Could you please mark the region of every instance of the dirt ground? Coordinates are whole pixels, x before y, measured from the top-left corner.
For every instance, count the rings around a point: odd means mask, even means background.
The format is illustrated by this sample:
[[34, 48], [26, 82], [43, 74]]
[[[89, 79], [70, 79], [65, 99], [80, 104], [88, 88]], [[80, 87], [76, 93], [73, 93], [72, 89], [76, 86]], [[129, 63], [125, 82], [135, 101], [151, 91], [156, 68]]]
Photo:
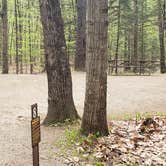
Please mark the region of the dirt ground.
[[[45, 75], [0, 75], [0, 118], [1, 116], [0, 125], [0, 166], [32, 166], [31, 144], [30, 123], [31, 114], [30, 109], [30, 105], [37, 102], [39, 106], [39, 111], [41, 116], [44, 117], [47, 111], [47, 81]], [[156, 76], [144, 77], [126, 76], [108, 77], [108, 119], [112, 116], [118, 116], [122, 114], [141, 112], [166, 112], [166, 75], [154, 75]], [[46, 128], [42, 126], [41, 133], [42, 131], [42, 141], [40, 145], [40, 156], [41, 166], [60, 166], [60, 164], [55, 162], [53, 148], [55, 140], [62, 136], [64, 131], [62, 128], [52, 128], [50, 127]], [[73, 82], [74, 98], [77, 109], [81, 116], [83, 109], [85, 86], [85, 73], [77, 73], [75, 72], [72, 74], [73, 78]]]

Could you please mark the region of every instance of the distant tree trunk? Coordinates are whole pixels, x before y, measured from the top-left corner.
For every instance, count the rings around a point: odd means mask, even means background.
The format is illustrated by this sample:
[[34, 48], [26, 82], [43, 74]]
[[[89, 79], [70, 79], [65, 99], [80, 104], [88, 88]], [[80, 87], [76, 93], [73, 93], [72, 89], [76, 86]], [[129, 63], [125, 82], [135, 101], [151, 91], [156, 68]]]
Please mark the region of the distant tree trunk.
[[129, 28], [128, 35], [128, 66], [127, 70], [130, 70], [131, 62], [131, 32]]
[[117, 31], [117, 40], [116, 45], [115, 60], [115, 73], [118, 74], [118, 60], [119, 54], [118, 56], [119, 52], [119, 46], [120, 32], [120, 24], [121, 10], [121, 5], [120, 7], [121, 3], [120, 5], [120, 0], [119, 0], [118, 11], [118, 16]]
[[78, 71], [84, 71], [85, 69], [86, 52], [86, 31], [85, 33], [86, 29], [86, 0], [78, 0], [77, 3], [77, 11], [78, 15], [77, 22], [77, 40], [76, 47], [75, 64], [75, 70]]
[[132, 61], [133, 61], [132, 64], [134, 66], [133, 71], [136, 72], [137, 72], [138, 68], [138, 0], [134, 0], [134, 49]]
[[164, 12], [163, 16], [164, 14], [164, 24], [165, 36], [166, 34], [166, 0], [164, 0], [163, 8]]
[[[29, 10], [28, 19], [28, 29], [29, 43], [29, 51], [30, 65], [30, 74], [33, 74], [33, 61], [32, 52], [32, 48], [31, 41], [32, 43], [31, 36], [31, 17], [30, 12]], [[30, 11], [30, 0], [28, 0], [28, 8]]]
[[2, 34], [3, 40], [2, 38], [3, 42], [2, 51], [3, 64], [2, 73], [4, 74], [8, 74], [9, 67], [8, 66], [8, 25], [7, 10], [7, 0], [2, 0]]
[[128, 62], [127, 49], [127, 27], [126, 29], [127, 25], [125, 25], [124, 32], [124, 71], [127, 71], [128, 69]]
[[158, 0], [158, 18], [159, 30], [159, 34], [160, 50], [160, 72], [162, 73], [166, 73], [166, 69], [165, 58], [165, 50], [164, 39], [165, 35], [164, 30], [164, 18], [162, 12], [162, 4], [161, 0]]
[[145, 58], [144, 51], [145, 53], [144, 39], [144, 18], [145, 20], [144, 15], [144, 6], [145, 0], [142, 0], [141, 3], [141, 55], [139, 63], [140, 63], [140, 68], [139, 72], [141, 76], [141, 72], [142, 73], [146, 72], [143, 70], [145, 70], [144, 67], [144, 62]]
[[[2, 48], [2, 39], [3, 41], [2, 35], [3, 37], [2, 32], [2, 21], [0, 21], [0, 48]], [[3, 63], [2, 62], [2, 49], [0, 49], [0, 67], [1, 67]], [[0, 13], [0, 19], [2, 19], [2, 13]]]
[[22, 56], [23, 58], [22, 51], [22, 32], [23, 28], [22, 24], [23, 26], [22, 15], [20, 8], [22, 8], [21, 0], [20, 3], [18, 0], [18, 7], [17, 5], [18, 10], [19, 22], [19, 27], [18, 25], [19, 31], [19, 54], [20, 68], [20, 73], [23, 74], [23, 59]]
[[107, 83], [107, 64], [108, 50], [107, 46], [108, 42], [108, 1], [106, 0], [87, 0], [87, 18], [86, 22], [87, 22], [86, 56], [87, 75], [86, 78], [86, 94], [84, 106], [84, 111], [82, 123], [82, 132], [87, 135], [91, 133], [97, 133], [97, 132], [101, 135], [109, 135], [107, 123], [106, 109]]
[[144, 56], [145, 51], [145, 47], [144, 36], [144, 31], [145, 27], [144, 29], [145, 15], [145, 5], [146, 1], [144, 0], [142, 0], [141, 5], [142, 10], [141, 13], [141, 59], [144, 60], [145, 58], [145, 54]]
[[12, 29], [10, 42], [9, 51], [10, 57], [9, 58], [9, 62], [11, 66], [12, 64], [12, 47], [13, 49], [12, 45], [13, 47], [12, 43], [13, 45], [14, 32], [14, 25], [15, 27], [14, 22], [12, 22], [11, 25]]
[[61, 15], [61, 11], [60, 7], [59, 0], [40, 0], [40, 7], [41, 19], [43, 27], [44, 37], [44, 44], [46, 60], [46, 65], [48, 84], [48, 111], [47, 116], [44, 121], [44, 124], [47, 124], [57, 122], [63, 122], [68, 119], [73, 120], [79, 118], [75, 107], [74, 104], [72, 93], [72, 86], [71, 73], [69, 65], [69, 60], [67, 56], [66, 43], [64, 33], [64, 25], [63, 20]]
[[17, 5], [17, 0], [15, 0], [15, 26], [16, 36], [15, 34], [16, 38], [15, 48], [16, 50], [15, 49], [16, 53], [16, 57], [15, 62], [16, 60], [16, 74], [20, 73], [19, 72], [19, 52], [18, 48], [19, 50], [18, 41], [18, 20]]

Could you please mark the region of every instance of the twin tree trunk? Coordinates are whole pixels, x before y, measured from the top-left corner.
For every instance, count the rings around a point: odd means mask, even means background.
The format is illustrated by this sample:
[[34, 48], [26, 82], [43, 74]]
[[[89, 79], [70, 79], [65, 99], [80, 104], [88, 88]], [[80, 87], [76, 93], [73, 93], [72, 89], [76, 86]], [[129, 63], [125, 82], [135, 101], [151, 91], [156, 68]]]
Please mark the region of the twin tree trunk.
[[87, 72], [86, 81], [86, 93], [84, 107], [84, 111], [81, 128], [83, 133], [87, 135], [91, 133], [98, 133], [101, 135], [108, 135], [108, 131], [106, 109], [107, 82], [107, 60], [108, 52], [107, 54], [108, 30], [108, 0], [87, 0], [87, 21], [86, 19], [87, 26], [86, 39], [87, 37], [86, 48], [86, 67]]
[[165, 24], [164, 22], [165, 18], [163, 17], [165, 17], [162, 11], [166, 10], [161, 8], [164, 6], [165, 9], [165, 5], [162, 5], [162, 1], [160, 0], [158, 0], [158, 18], [159, 30], [159, 34], [160, 50], [160, 72], [162, 73], [166, 73], [166, 69], [165, 58], [165, 48], [164, 39], [165, 35], [164, 30], [164, 24]]
[[78, 0], [77, 3], [77, 16], [78, 14], [77, 19], [77, 39], [75, 60], [75, 70], [78, 71], [84, 71], [85, 69], [86, 53], [86, 31], [85, 33], [86, 29], [86, 0]]
[[47, 75], [48, 83], [48, 112], [46, 117], [44, 121], [44, 124], [48, 125], [47, 124], [59, 122], [63, 122], [68, 119], [73, 120], [77, 119], [79, 117], [75, 108], [72, 95], [72, 86], [71, 73], [69, 65], [69, 61], [67, 56], [65, 36], [64, 35], [64, 24], [62, 19], [60, 5], [59, 0], [40, 0], [40, 7], [42, 26], [43, 24], [44, 41], [46, 64]]
[[3, 37], [2, 35], [3, 39], [3, 46], [2, 50], [3, 66], [2, 73], [5, 74], [9, 73], [8, 72], [8, 26], [7, 11], [7, 0], [2, 0], [2, 29]]

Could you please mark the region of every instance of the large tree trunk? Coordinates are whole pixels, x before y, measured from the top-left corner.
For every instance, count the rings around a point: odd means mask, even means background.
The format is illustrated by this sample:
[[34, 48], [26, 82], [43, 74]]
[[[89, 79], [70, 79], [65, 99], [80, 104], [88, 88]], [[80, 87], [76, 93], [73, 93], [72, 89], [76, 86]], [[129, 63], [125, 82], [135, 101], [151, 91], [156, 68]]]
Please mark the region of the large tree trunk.
[[86, 53], [86, 31], [85, 33], [86, 29], [86, 0], [78, 0], [77, 3], [77, 11], [78, 15], [77, 22], [77, 40], [76, 47], [75, 64], [75, 70], [78, 71], [84, 71], [85, 69]]
[[8, 72], [8, 26], [7, 11], [7, 0], [2, 0], [2, 26], [3, 42], [2, 54], [3, 60], [3, 65], [2, 72], [3, 74], [7, 74]]
[[88, 0], [87, 3], [87, 21], [86, 19], [87, 24], [86, 57], [87, 76], [86, 77], [86, 94], [84, 106], [84, 111], [82, 123], [82, 129], [83, 133], [87, 135], [91, 133], [97, 133], [97, 132], [101, 135], [108, 135], [108, 131], [106, 111], [106, 106], [107, 84], [107, 58], [108, 52], [107, 48], [108, 40], [108, 0]]
[[138, 0], [134, 0], [134, 51], [132, 59], [132, 65], [134, 66], [133, 71], [136, 72], [137, 72], [138, 68]]
[[162, 13], [162, 4], [161, 0], [158, 0], [158, 18], [159, 30], [159, 34], [160, 50], [160, 72], [162, 73], [166, 73], [166, 69], [165, 58], [165, 52], [164, 37], [165, 36], [164, 29], [164, 17]]
[[79, 117], [77, 113], [76, 109], [74, 105], [72, 93], [72, 86], [71, 73], [69, 65], [69, 61], [67, 56], [65, 36], [64, 35], [64, 24], [62, 19], [60, 6], [59, 1], [60, 0], [40, 0], [40, 5], [41, 19], [43, 27], [44, 37], [44, 44], [46, 60], [46, 65], [48, 84], [48, 112], [47, 116], [44, 121], [44, 124], [54, 123], [59, 122], [63, 122], [68, 119], [73, 120], [77, 119]]

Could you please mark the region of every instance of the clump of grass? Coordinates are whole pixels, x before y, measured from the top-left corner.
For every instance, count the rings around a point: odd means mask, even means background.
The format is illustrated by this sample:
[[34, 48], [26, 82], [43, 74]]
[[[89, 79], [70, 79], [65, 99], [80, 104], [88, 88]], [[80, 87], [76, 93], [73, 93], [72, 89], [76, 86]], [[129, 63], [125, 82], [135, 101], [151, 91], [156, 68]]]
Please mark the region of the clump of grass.
[[104, 165], [101, 161], [97, 161], [99, 162], [96, 162], [96, 166], [104, 166]]
[[68, 145], [76, 144], [75, 143], [79, 142], [82, 138], [80, 131], [81, 130], [75, 129], [69, 129], [69, 128], [65, 130], [65, 134], [66, 142]]

